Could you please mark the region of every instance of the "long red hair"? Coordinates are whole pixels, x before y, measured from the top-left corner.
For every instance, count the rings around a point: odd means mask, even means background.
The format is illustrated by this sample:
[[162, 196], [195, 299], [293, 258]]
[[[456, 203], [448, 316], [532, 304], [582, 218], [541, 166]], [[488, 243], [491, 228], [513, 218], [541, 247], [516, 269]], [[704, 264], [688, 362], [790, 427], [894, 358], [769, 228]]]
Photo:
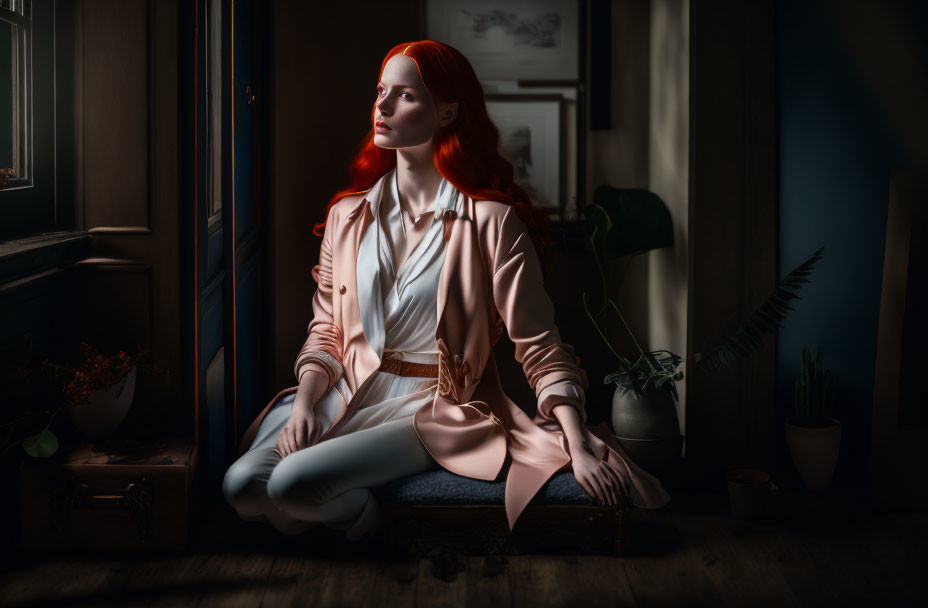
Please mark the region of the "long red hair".
[[[414, 60], [424, 85], [436, 101], [458, 103], [457, 119], [450, 125], [439, 129], [435, 134], [434, 159], [438, 172], [457, 189], [475, 200], [493, 200], [513, 205], [515, 212], [526, 225], [543, 267], [547, 266], [552, 243], [548, 231], [549, 217], [533, 208], [527, 192], [513, 181], [513, 166], [499, 154], [499, 132], [488, 116], [483, 89], [472, 67], [464, 55], [454, 48], [441, 42], [426, 40], [396, 45], [383, 59], [380, 75], [390, 58], [401, 53]], [[382, 149], [373, 144], [374, 131], [372, 126], [350, 166], [350, 185], [335, 194], [328, 204], [323, 222], [314, 226], [313, 233], [322, 237], [329, 209], [341, 198], [368, 190], [386, 173], [396, 165], [396, 150]], [[372, 110], [371, 125], [374, 121], [376, 102]]]

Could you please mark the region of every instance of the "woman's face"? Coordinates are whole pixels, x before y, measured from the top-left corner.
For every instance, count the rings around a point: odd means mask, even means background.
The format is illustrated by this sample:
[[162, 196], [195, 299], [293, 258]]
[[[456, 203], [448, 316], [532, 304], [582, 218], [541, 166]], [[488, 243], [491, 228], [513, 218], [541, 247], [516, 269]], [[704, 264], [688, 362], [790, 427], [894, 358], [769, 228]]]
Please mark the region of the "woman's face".
[[437, 108], [432, 96], [424, 86], [415, 63], [410, 57], [399, 54], [390, 58], [384, 67], [377, 88], [377, 99], [373, 113], [375, 132], [373, 142], [376, 146], [386, 149], [396, 149], [414, 147], [429, 143], [438, 127], [448, 121], [439, 119], [439, 111], [448, 112], [445, 107]]

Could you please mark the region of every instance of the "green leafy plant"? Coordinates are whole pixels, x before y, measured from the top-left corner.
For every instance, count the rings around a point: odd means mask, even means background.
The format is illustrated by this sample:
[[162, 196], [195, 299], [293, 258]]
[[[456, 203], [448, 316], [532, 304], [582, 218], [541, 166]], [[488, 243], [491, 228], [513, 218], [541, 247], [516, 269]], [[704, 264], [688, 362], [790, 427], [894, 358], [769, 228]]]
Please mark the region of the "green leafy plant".
[[[609, 296], [609, 287], [603, 265], [614, 260], [625, 260], [626, 266], [634, 256], [673, 244], [672, 218], [664, 202], [654, 192], [638, 189], [618, 189], [603, 185], [594, 193], [594, 204], [585, 210], [588, 248], [592, 254], [599, 274], [603, 296], [602, 304], [595, 312], [590, 310], [586, 291], [582, 295], [584, 311], [619, 363], [619, 370], [606, 376], [603, 383], [613, 382], [633, 388], [641, 394], [652, 387], [670, 390], [677, 396], [674, 382], [683, 379], [683, 374], [676, 369], [684, 359], [666, 350], [646, 351], [634, 336], [614, 301]], [[720, 370], [748, 357], [763, 344], [764, 336], [780, 328], [789, 311], [795, 310], [790, 304], [798, 295], [803, 283], [807, 283], [816, 263], [823, 257], [823, 246], [778, 282], [772, 294], [743, 322], [716, 346], [704, 353], [694, 353], [693, 366], [696, 372], [708, 373]], [[604, 320], [608, 307], [618, 316], [639, 353], [637, 360], [633, 362], [617, 353], [597, 322]]]
[[804, 343], [802, 351], [802, 358], [800, 368], [800, 375], [795, 384], [794, 406], [795, 410], [794, 423], [804, 426], [823, 426], [827, 424], [827, 416], [830, 412], [833, 404], [834, 390], [831, 371], [823, 367], [823, 347], [819, 345], [814, 361], [808, 345]]
[[[587, 210], [588, 249], [592, 252], [600, 278], [604, 301], [595, 313], [589, 309], [586, 291], [581, 295], [585, 313], [619, 363], [619, 370], [604, 377], [604, 385], [613, 382], [641, 394], [654, 390], [668, 390], [678, 400], [675, 382], [683, 379], [683, 374], [678, 368], [683, 358], [667, 350], [646, 351], [635, 337], [619, 309], [609, 294], [603, 262], [640, 254], [653, 249], [668, 246], [673, 243], [671, 215], [663, 202], [655, 193], [639, 189], [617, 189], [605, 186], [598, 188], [594, 196], [595, 203]], [[621, 321], [637, 350], [639, 355], [634, 362], [618, 354], [596, 320], [604, 320], [608, 306]]]

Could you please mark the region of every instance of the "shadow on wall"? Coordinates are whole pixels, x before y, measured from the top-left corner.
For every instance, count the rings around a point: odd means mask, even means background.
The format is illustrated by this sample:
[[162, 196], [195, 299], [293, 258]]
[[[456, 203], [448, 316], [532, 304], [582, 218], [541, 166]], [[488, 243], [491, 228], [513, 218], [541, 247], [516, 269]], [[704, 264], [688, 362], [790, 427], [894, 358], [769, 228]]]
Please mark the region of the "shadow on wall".
[[865, 92], [876, 104], [878, 113], [886, 122], [911, 167], [917, 169], [924, 177], [928, 174], [928, 117], [928, 45], [928, 7], [921, 1], [850, 2], [835, 0], [826, 0], [823, 12], [832, 37], [852, 69]]
[[792, 411], [793, 384], [798, 373], [802, 343], [824, 346], [828, 366], [835, 373], [837, 414], [845, 424], [845, 437], [836, 475], [838, 485], [859, 486], [866, 482], [876, 341], [891, 171], [902, 169], [914, 170], [924, 180], [928, 173], [928, 67], [928, 6], [914, 1], [864, 2], [785, 0], [777, 5], [777, 65], [779, 144], [779, 271], [792, 267], [821, 245], [829, 252], [797, 310], [779, 335], [777, 361], [777, 412], [783, 417]]

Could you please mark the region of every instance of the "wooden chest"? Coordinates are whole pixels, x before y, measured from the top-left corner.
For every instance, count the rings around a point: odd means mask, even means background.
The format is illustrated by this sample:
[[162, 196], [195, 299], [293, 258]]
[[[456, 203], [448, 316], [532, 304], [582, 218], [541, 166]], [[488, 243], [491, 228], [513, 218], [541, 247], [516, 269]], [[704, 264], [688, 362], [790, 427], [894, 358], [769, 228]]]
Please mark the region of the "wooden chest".
[[21, 544], [24, 551], [185, 549], [187, 545], [191, 484], [198, 460], [198, 450], [190, 439], [165, 439], [156, 441], [111, 443], [105, 446], [85, 443], [48, 461], [24, 460], [20, 468]]

